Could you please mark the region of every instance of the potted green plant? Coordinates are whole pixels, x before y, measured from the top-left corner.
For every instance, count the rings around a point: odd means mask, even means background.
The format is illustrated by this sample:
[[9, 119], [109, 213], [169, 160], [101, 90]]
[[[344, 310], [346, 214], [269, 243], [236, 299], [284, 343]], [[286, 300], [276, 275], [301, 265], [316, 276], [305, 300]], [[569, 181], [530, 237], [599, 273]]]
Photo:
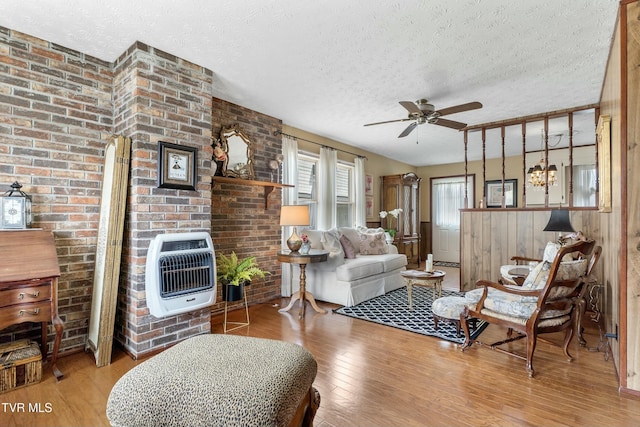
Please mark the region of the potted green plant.
[[250, 284], [252, 278], [257, 277], [263, 278], [270, 273], [260, 269], [256, 261], [254, 256], [249, 257], [239, 260], [235, 252], [228, 257], [223, 254], [219, 254], [216, 269], [217, 280], [223, 285], [223, 298], [227, 301], [236, 301], [242, 299], [243, 295], [243, 287]]

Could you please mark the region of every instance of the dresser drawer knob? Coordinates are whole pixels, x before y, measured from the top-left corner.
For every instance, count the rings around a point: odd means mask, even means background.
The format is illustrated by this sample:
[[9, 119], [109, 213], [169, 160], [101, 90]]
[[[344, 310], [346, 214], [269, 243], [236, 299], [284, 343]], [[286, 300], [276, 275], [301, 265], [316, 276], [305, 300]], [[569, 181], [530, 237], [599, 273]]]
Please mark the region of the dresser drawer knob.
[[21, 317], [25, 315], [38, 315], [39, 313], [39, 308], [35, 308], [35, 309], [31, 311], [27, 310], [20, 310], [19, 312], [19, 316]]
[[[28, 296], [35, 298], [39, 297], [39, 291], [35, 290], [32, 294], [26, 294]], [[25, 296], [25, 293], [19, 293], [18, 298], [20, 300], [24, 299]]]

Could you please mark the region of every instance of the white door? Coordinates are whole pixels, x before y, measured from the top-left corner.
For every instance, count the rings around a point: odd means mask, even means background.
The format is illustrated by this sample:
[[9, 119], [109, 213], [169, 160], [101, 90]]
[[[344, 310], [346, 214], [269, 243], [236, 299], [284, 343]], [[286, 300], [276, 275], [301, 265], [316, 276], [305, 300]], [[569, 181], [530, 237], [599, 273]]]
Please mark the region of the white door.
[[[432, 248], [434, 261], [460, 262], [460, 214], [459, 209], [464, 208], [465, 186], [465, 177], [460, 175], [455, 177], [437, 178], [431, 180]], [[468, 176], [467, 193], [470, 207], [473, 207], [474, 193], [474, 176]]]

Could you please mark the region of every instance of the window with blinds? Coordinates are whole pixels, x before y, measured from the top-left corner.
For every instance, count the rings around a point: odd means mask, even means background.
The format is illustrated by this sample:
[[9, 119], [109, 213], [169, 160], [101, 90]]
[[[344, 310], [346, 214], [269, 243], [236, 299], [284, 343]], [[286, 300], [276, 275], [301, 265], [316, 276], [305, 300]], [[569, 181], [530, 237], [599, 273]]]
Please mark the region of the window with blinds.
[[350, 227], [355, 224], [354, 213], [353, 180], [354, 166], [341, 163], [337, 165], [336, 178], [337, 227]]
[[[336, 193], [337, 215], [337, 226], [353, 226], [355, 222], [355, 214], [353, 189], [353, 185], [354, 168], [353, 164], [339, 162], [336, 169]], [[299, 154], [298, 161], [298, 203], [309, 205], [311, 228], [316, 228], [317, 208], [317, 191], [318, 185], [316, 172], [318, 163], [318, 158], [307, 154]]]
[[304, 155], [299, 155], [298, 160], [298, 204], [303, 205], [308, 205], [309, 207], [310, 223], [309, 228], [316, 229], [317, 221], [317, 192], [316, 172], [318, 159]]

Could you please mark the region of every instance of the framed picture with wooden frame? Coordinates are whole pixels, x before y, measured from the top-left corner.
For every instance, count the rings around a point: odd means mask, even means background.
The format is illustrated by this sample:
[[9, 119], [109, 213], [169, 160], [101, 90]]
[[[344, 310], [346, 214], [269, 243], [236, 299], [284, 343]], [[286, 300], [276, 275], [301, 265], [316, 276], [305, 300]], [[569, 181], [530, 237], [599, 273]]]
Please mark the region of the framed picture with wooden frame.
[[599, 198], [598, 207], [600, 212], [612, 212], [611, 201], [611, 135], [610, 131], [611, 125], [611, 119], [610, 115], [600, 115], [596, 128], [597, 140], [598, 174], [598, 188]]
[[374, 215], [373, 206], [373, 197], [371, 196], [366, 196], [366, 218], [369, 219], [375, 219]]
[[158, 188], [165, 188], [191, 190], [195, 190], [196, 182], [196, 172], [197, 148], [160, 141], [158, 149]]
[[[502, 180], [491, 180], [485, 182], [486, 208], [502, 208], [503, 190], [503, 185]], [[517, 206], [517, 179], [504, 179], [504, 197], [505, 207], [509, 208], [513, 208]]]
[[370, 174], [366, 174], [365, 177], [365, 194], [368, 195], [373, 195], [373, 176]]

